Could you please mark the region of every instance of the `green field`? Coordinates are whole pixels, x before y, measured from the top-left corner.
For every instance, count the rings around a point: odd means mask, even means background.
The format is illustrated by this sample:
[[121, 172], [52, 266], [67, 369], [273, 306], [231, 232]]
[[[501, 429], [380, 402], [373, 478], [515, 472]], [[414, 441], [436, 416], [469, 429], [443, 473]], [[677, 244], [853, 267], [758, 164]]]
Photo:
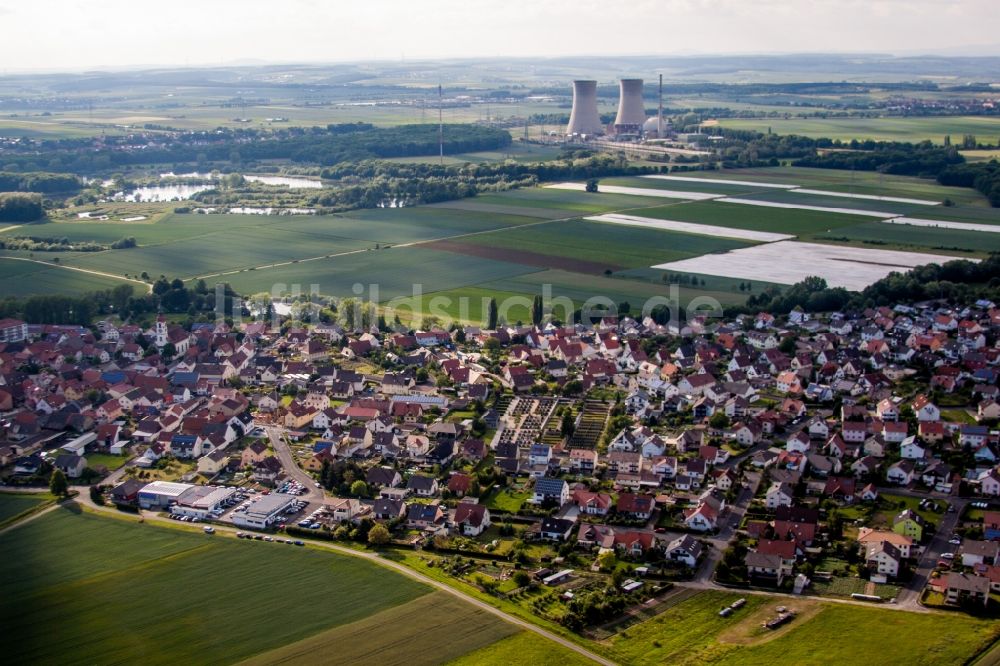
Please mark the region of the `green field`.
[[907, 249], [913, 251], [932, 251], [936, 253], [953, 253], [959, 256], [981, 256], [991, 252], [1000, 251], [1000, 233], [988, 233], [955, 229], [936, 228], [874, 222], [868, 222], [846, 228], [835, 229], [829, 232], [816, 234], [813, 238], [817, 240], [857, 241], [867, 246], [882, 249], [884, 245], [897, 249]]
[[[0, 256], [0, 296], [26, 296], [44, 294], [63, 294], [74, 295], [113, 288], [126, 282], [117, 279], [74, 271], [31, 261], [26, 261]], [[40, 255], [44, 258], [46, 253], [37, 253], [36, 258]], [[141, 285], [135, 284], [136, 288], [141, 291]], [[107, 266], [96, 270], [107, 270]]]
[[943, 116], [938, 117], [834, 118], [808, 118], [720, 119], [719, 124], [724, 127], [734, 129], [744, 129], [783, 135], [794, 134], [821, 138], [840, 139], [844, 141], [870, 139], [889, 141], [906, 141], [913, 142], [929, 140], [942, 145], [945, 135], [951, 135], [954, 142], [966, 133], [986, 137], [991, 140], [1000, 133], [1000, 118], [972, 116]]
[[19, 517], [33, 511], [55, 499], [47, 493], [30, 494], [26, 493], [8, 493], [0, 493], [0, 527], [12, 522]]
[[730, 239], [635, 227], [585, 220], [558, 221], [497, 233], [470, 237], [462, 242], [496, 249], [498, 258], [507, 256], [505, 250], [515, 251], [510, 258], [516, 261], [516, 252], [521, 251], [594, 263], [600, 271], [602, 266], [613, 270], [642, 267], [712, 253], [718, 253], [746, 247], [753, 244]]
[[543, 664], [559, 664], [565, 666], [580, 666], [594, 663], [573, 652], [564, 649], [532, 632], [521, 632], [491, 645], [448, 662], [448, 666], [488, 666], [495, 665], [518, 666], [537, 666]]
[[355, 622], [426, 595], [429, 589], [410, 579], [360, 561], [324, 552], [265, 542], [242, 542], [234, 539], [150, 526], [86, 514], [75, 514], [66, 508], [5, 534], [0, 544], [3, 561], [22, 565], [5, 567], [0, 576], [0, 622], [4, 628], [0, 644], [7, 659], [17, 663], [229, 663], [303, 639], [334, 626]]
[[[334, 627], [305, 639], [264, 653], [245, 662], [248, 666], [287, 663], [309, 663], [318, 660], [331, 663], [430, 666], [454, 659], [463, 664], [467, 658], [478, 659], [477, 655], [492, 654], [497, 640], [501, 646], [510, 640], [533, 647], [540, 653], [560, 660], [573, 653], [529, 632], [523, 632], [482, 609], [473, 607], [444, 592], [433, 592], [401, 605], [376, 613], [358, 621]], [[494, 659], [480, 663], [503, 663]], [[538, 644], [531, 644], [529, 637], [534, 637]]]
[[[729, 618], [719, 618], [718, 611], [738, 598], [738, 594], [706, 591], [646, 621], [629, 628], [608, 641], [607, 655], [621, 663], [636, 664], [805, 664], [860, 663], [867, 659], [879, 664], [958, 664], [987, 647], [1000, 633], [1000, 627], [989, 621], [972, 619], [962, 615], [925, 614], [829, 603], [803, 599], [776, 600], [747, 594], [747, 605]], [[803, 614], [784, 628], [770, 635], [759, 626], [761, 619], [768, 617], [780, 602]]]
[[365, 299], [370, 297], [369, 285], [378, 285], [377, 301], [412, 296], [414, 285], [420, 285], [424, 294], [525, 274], [539, 269], [510, 262], [488, 260], [418, 247], [406, 247], [379, 250], [240, 273], [224, 277], [238, 291], [245, 294], [271, 290], [273, 284], [301, 285], [304, 293], [308, 293], [310, 284], [318, 284], [320, 293], [342, 296], [351, 296], [355, 284], [363, 285]]
[[850, 215], [817, 211], [761, 207], [715, 202], [692, 202], [641, 209], [630, 213], [637, 216], [722, 226], [739, 229], [799, 235], [819, 232], [864, 222], [867, 218]]
[[[384, 304], [390, 299], [413, 296], [415, 283], [424, 295], [413, 311], [475, 322], [482, 321], [482, 299], [537, 295], [547, 283], [555, 296], [569, 297], [576, 307], [595, 295], [640, 306], [650, 296], [669, 296], [668, 288], [652, 265], [750, 246], [751, 242], [581, 220], [588, 215], [614, 211], [661, 219], [795, 235], [802, 239], [869, 247], [980, 256], [1000, 248], [1000, 238], [979, 232], [887, 225], [861, 215], [752, 206], [713, 201], [665, 203], [661, 198], [561, 190], [537, 187], [490, 194], [428, 206], [360, 210], [325, 216], [200, 215], [164, 213], [154, 222], [101, 222], [71, 219], [32, 224], [0, 232], [9, 236], [57, 237], [108, 244], [128, 235], [136, 238], [140, 247], [99, 252], [33, 253], [48, 263], [28, 263], [29, 252], [9, 251], [0, 255], [0, 296], [45, 293], [81, 293], [115, 286], [115, 279], [60, 269], [50, 263], [132, 277], [143, 274], [228, 283], [245, 296], [278, 287], [288, 293], [297, 285], [306, 294], [313, 284], [326, 296], [361, 296]], [[758, 200], [902, 213], [925, 218], [1000, 224], [1000, 211], [980, 206], [982, 198], [971, 190], [953, 198], [960, 205], [951, 207], [888, 203], [735, 185], [614, 177], [606, 183], [738, 193]], [[943, 200], [950, 190], [925, 180], [818, 169], [779, 168], [687, 173], [692, 177], [787, 183], [834, 191], [864, 190], [883, 194]], [[682, 301], [706, 295], [724, 304], [742, 304], [747, 294], [738, 290], [742, 281], [699, 275], [697, 287], [682, 286]], [[527, 320], [527, 305], [517, 305], [507, 314], [507, 321]], [[453, 300], [431, 312], [429, 294]], [[460, 309], [460, 298], [468, 298], [469, 308]]]

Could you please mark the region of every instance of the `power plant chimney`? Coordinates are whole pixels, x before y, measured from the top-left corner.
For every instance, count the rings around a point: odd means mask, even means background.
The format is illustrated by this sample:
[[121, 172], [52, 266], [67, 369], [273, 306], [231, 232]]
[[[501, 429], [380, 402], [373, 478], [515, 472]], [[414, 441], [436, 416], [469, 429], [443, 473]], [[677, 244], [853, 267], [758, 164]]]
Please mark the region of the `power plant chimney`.
[[580, 134], [603, 134], [603, 127], [598, 113], [597, 96], [597, 82], [593, 80], [574, 80], [573, 85], [573, 105], [567, 131], [567, 135]]
[[657, 121], [657, 137], [662, 139], [664, 134], [663, 117], [663, 75], [659, 74], [659, 97]]
[[621, 79], [620, 84], [620, 99], [618, 111], [614, 124], [615, 132], [619, 134], [637, 134], [641, 132], [646, 119], [643, 98], [643, 79]]

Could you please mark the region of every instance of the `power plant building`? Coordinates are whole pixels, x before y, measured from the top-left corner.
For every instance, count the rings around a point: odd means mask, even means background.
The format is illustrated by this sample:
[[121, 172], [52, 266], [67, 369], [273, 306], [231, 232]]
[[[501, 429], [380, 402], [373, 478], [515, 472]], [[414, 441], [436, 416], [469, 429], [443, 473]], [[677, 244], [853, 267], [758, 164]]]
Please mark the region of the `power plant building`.
[[597, 93], [597, 82], [593, 80], [574, 80], [573, 85], [573, 104], [567, 131], [567, 135], [588, 135], [601, 134], [605, 131], [598, 112]]
[[621, 79], [620, 84], [620, 97], [618, 110], [614, 125], [614, 133], [619, 134], [640, 134], [646, 121], [646, 116], [643, 99], [643, 79]]

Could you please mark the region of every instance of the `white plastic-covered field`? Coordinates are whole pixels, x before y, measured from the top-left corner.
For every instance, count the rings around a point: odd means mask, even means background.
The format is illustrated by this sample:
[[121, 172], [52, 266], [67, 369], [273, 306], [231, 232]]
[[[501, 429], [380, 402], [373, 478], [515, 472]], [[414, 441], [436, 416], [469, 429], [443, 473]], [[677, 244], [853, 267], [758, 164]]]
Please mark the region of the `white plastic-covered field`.
[[681, 176], [663, 175], [645, 175], [644, 178], [683, 182], [724, 184], [731, 185], [748, 186], [764, 188], [787, 189], [795, 189], [799, 187], [798, 185], [788, 184], [779, 184], [766, 182], [754, 181], [713, 178], [702, 178]]
[[880, 218], [891, 218], [898, 217], [900, 213], [894, 213], [835, 207], [817, 206], [802, 204], [777, 202], [762, 200], [726, 197], [715, 199], [720, 202], [727, 203], [775, 208], [809, 210], [833, 213], [857, 215]]
[[812, 275], [824, 278], [830, 286], [859, 291], [894, 271], [905, 272], [917, 266], [932, 263], [941, 263], [957, 259], [952, 256], [850, 247], [789, 241], [783, 241], [734, 250], [723, 254], [711, 254], [653, 266], [661, 270], [698, 273], [727, 277], [792, 284]]
[[898, 197], [875, 195], [849, 193], [845, 192], [821, 190], [800, 188], [795, 190], [797, 193], [867, 200], [871, 200], [919, 205], [927, 205], [929, 206], [938, 205], [942, 202], [937, 201], [920, 199]]
[[792, 235], [741, 229], [719, 226], [618, 214], [603, 214], [584, 218], [588, 220], [632, 226], [680, 232], [698, 235], [729, 238], [769, 243], [790, 239], [796, 237]]
[[[709, 193], [648, 188], [641, 188], [600, 184], [599, 193], [622, 194], [661, 198], [692, 200], [705, 200], [718, 198], [723, 195]], [[585, 191], [586, 187], [585, 183], [564, 182], [546, 185], [547, 188], [580, 191]]]
[[949, 221], [902, 217], [884, 220], [885, 223], [924, 227], [973, 231], [991, 233], [1000, 233], [1000, 225], [981, 224]]

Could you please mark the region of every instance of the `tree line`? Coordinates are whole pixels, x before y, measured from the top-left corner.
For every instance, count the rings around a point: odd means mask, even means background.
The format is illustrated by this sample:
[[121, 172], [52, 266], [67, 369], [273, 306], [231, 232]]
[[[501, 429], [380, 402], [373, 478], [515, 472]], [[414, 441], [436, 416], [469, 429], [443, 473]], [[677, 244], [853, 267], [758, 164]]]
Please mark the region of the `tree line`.
[[996, 299], [1000, 283], [1000, 253], [994, 253], [978, 264], [967, 260], [955, 260], [940, 264], [929, 264], [917, 267], [905, 273], [894, 272], [870, 285], [860, 292], [852, 292], [840, 287], [829, 287], [825, 280], [816, 276], [809, 277], [787, 288], [769, 287], [759, 294], [748, 297], [745, 307], [726, 308], [728, 313], [767, 311], [773, 314], [786, 314], [798, 306], [809, 312], [827, 312], [843, 310], [857, 310], [887, 304], [916, 302], [932, 299], [943, 299], [953, 302], [969, 302], [982, 298]]
[[936, 178], [941, 185], [973, 188], [986, 196], [992, 207], [1000, 207], [1000, 163], [996, 159], [989, 162], [969, 163], [950, 166], [941, 171]]
[[44, 215], [42, 198], [40, 194], [11, 192], [0, 192], [0, 222], [31, 222], [41, 219]]
[[[165, 137], [161, 134], [105, 137], [99, 145], [92, 140], [70, 139], [14, 143], [4, 156], [6, 170], [22, 172], [48, 171], [93, 174], [133, 165], [160, 164], [203, 166], [213, 162], [226, 162], [236, 165], [249, 161], [284, 159], [294, 162], [327, 166], [347, 161], [437, 154], [439, 147], [438, 126], [428, 124], [381, 128], [359, 123], [307, 128], [294, 127], [275, 130], [260, 130], [251, 128], [231, 129], [220, 128], [213, 132], [185, 132]], [[468, 124], [448, 124], [443, 131], [444, 150], [448, 154], [499, 149], [511, 143], [510, 134], [505, 130]]]
[[75, 176], [65, 174], [37, 172], [25, 173], [17, 173], [0, 171], [0, 192], [33, 192], [45, 194], [58, 193], [70, 193], [78, 191], [82, 185], [80, 179]]

